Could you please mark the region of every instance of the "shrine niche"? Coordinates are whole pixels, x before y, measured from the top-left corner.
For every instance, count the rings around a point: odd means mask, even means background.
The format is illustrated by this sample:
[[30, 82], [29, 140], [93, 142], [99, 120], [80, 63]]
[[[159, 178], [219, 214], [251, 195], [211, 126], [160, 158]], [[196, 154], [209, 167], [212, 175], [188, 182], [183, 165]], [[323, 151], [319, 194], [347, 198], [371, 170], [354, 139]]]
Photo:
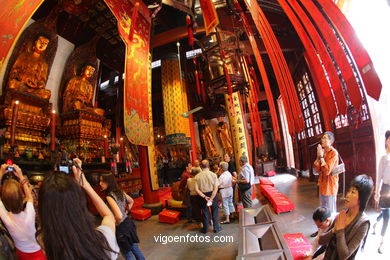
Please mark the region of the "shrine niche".
[[[41, 152], [43, 149], [47, 149], [45, 135], [50, 122], [50, 117], [52, 105], [49, 101], [52, 92], [46, 88], [48, 78], [56, 52], [58, 43], [58, 38], [53, 25], [56, 18], [50, 17], [32, 24], [22, 33], [17, 43], [9, 60], [4, 78], [1, 100], [0, 115], [0, 126], [6, 128], [4, 150], [6, 153], [13, 145], [15, 153], [24, 154], [26, 149], [35, 153]], [[11, 130], [13, 106], [19, 100], [17, 111], [14, 116], [16, 121], [13, 134]]]
[[65, 147], [69, 147], [75, 154], [84, 157], [84, 159], [91, 158], [99, 158], [104, 155], [102, 149], [105, 138], [111, 137], [111, 121], [104, 118], [104, 110], [97, 107], [94, 101], [94, 95], [97, 83], [97, 74], [98, 62], [96, 56], [96, 44], [98, 39], [96, 37], [94, 40], [74, 50], [67, 60], [66, 67], [64, 71], [58, 97], [58, 102], [60, 113], [60, 119], [61, 123], [58, 135]]

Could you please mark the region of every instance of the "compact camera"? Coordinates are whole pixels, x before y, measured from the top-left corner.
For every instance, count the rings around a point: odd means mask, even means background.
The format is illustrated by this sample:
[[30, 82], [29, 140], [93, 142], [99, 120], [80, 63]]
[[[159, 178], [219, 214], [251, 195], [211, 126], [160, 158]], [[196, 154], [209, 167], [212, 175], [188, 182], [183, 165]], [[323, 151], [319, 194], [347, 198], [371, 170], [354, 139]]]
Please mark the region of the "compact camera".
[[58, 170], [63, 172], [67, 174], [73, 173], [72, 172], [72, 166], [78, 166], [72, 161], [74, 160], [62, 160], [60, 164], [59, 165]]

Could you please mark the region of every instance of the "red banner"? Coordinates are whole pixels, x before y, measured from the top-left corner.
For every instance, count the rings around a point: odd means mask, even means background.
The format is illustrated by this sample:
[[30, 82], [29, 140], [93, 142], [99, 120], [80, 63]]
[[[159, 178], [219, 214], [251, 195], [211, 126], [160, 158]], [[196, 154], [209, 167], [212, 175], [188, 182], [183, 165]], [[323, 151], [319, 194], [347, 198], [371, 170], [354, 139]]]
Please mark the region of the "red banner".
[[345, 115], [347, 107], [346, 100], [338, 75], [331, 58], [323, 41], [313, 24], [302, 8], [296, 0], [287, 0], [296, 14], [299, 18], [307, 31], [307, 33], [310, 37], [316, 50], [317, 51], [326, 71], [333, 90], [339, 114]]
[[283, 99], [283, 103], [285, 101], [287, 118], [289, 122], [290, 133], [297, 133], [303, 130], [305, 126], [304, 125], [303, 116], [291, 75], [284, 57], [279, 44], [274, 34], [268, 21], [256, 0], [245, 0], [245, 2], [264, 43], [272, 65]]
[[0, 73], [1, 73], [8, 55], [12, 47], [16, 41], [23, 27], [43, 1], [44, 0], [26, 0], [22, 1], [0, 0], [0, 7], [1, 5], [0, 14], [1, 42], [0, 45]]
[[217, 15], [215, 7], [212, 1], [213, 0], [199, 0], [202, 11], [204, 22], [204, 26], [206, 30], [206, 35], [208, 35], [219, 23], [218, 15]]
[[338, 65], [341, 73], [345, 81], [350, 101], [354, 107], [360, 110], [362, 103], [362, 98], [359, 87], [356, 80], [354, 73], [345, 53], [332, 29], [327, 21], [312, 1], [313, 0], [300, 0], [316, 24], [319, 30], [322, 34], [327, 43], [328, 46], [333, 54], [335, 61]]
[[130, 142], [137, 145], [151, 145], [151, 135], [150, 130], [151, 118], [149, 114], [149, 101], [150, 87], [148, 75], [150, 68], [149, 51], [150, 29], [151, 24], [150, 13], [148, 9], [142, 1], [130, 0], [126, 1], [120, 0], [105, 0], [105, 1], [118, 21], [118, 30], [121, 37], [126, 45], [126, 50], [124, 94], [124, 122], [125, 132]]
[[323, 114], [324, 120], [325, 129], [330, 130], [331, 128], [331, 119], [335, 119], [337, 115], [337, 110], [332, 95], [331, 91], [331, 87], [328, 81], [327, 81], [325, 73], [318, 58], [317, 53], [314, 47], [301, 23], [295, 14], [285, 0], [277, 0], [283, 9], [290, 20], [303, 44], [306, 50], [305, 55], [306, 60], [310, 70], [313, 76], [314, 85], [316, 89], [319, 96], [319, 101], [321, 108]]
[[353, 28], [347, 19], [337, 6], [330, 0], [318, 0], [318, 1], [341, 35], [344, 41], [346, 42], [359, 70], [360, 74], [362, 78], [368, 95], [377, 100], [379, 100], [380, 95], [382, 86], [374, 67], [370, 57], [365, 49], [359, 40]]

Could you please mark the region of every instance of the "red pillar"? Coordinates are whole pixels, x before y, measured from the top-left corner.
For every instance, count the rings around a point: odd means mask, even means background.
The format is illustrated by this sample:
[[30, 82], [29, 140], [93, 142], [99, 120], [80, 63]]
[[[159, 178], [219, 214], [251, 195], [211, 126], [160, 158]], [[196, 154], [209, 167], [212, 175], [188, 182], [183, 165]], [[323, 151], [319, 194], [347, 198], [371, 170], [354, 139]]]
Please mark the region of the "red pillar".
[[152, 191], [151, 187], [148, 162], [147, 147], [138, 145], [139, 157], [139, 163], [141, 179], [143, 196], [144, 198], [144, 202], [143, 207], [152, 210], [152, 214], [156, 214], [161, 211], [162, 207], [162, 205], [159, 199], [159, 196], [158, 191]]
[[194, 126], [193, 115], [191, 114], [189, 119], [190, 121], [190, 129], [191, 141], [192, 153], [191, 155], [192, 159], [192, 163], [196, 160], [198, 160], [197, 155], [197, 148], [196, 144], [195, 135]]

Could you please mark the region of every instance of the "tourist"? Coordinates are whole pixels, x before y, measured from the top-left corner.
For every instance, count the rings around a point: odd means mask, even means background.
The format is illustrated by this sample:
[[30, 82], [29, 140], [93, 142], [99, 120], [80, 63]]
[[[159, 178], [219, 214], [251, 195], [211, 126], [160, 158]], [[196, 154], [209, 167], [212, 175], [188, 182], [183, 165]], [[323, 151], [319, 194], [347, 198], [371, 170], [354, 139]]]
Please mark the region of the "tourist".
[[238, 187], [240, 195], [243, 205], [244, 208], [248, 208], [252, 207], [252, 184], [253, 186], [255, 180], [253, 167], [248, 163], [248, 158], [246, 155], [242, 155], [239, 160], [241, 167], [241, 172], [236, 179], [235, 177], [234, 179], [237, 184], [238, 182]]
[[314, 163], [315, 170], [319, 173], [318, 184], [319, 188], [320, 200], [320, 206], [328, 208], [332, 213], [337, 212], [336, 201], [338, 189], [338, 175], [333, 176], [331, 173], [335, 166], [338, 165], [339, 160], [339, 156], [337, 150], [332, 146], [335, 140], [333, 132], [326, 131], [323, 135], [321, 139], [321, 143], [317, 147], [317, 157]]
[[[72, 166], [74, 178], [61, 172], [54, 172], [46, 177], [39, 192], [39, 211], [41, 220], [42, 234], [46, 255], [49, 260], [74, 260], [85, 259], [112, 260], [117, 259], [119, 248], [115, 236], [115, 219], [111, 211], [90, 185], [81, 169], [81, 161], [77, 158], [73, 160], [77, 167]], [[85, 194], [87, 194], [96, 208], [102, 218], [101, 224], [96, 228], [94, 216], [89, 213]]]
[[217, 195], [219, 183], [218, 180], [217, 175], [209, 170], [209, 160], [203, 160], [201, 164], [202, 171], [195, 176], [196, 183], [195, 184], [195, 189], [200, 197], [200, 206], [202, 210], [203, 214], [203, 229], [200, 231], [203, 233], [207, 233], [208, 231], [210, 219], [210, 214], [209, 207], [211, 207], [211, 212], [214, 230], [214, 233], [219, 233], [220, 229], [218, 221], [218, 200]]
[[229, 166], [227, 162], [220, 162], [220, 167], [222, 171], [222, 173], [219, 177], [219, 181], [220, 185], [219, 186], [220, 194], [222, 201], [223, 208], [225, 216], [225, 220], [220, 224], [229, 224], [230, 222], [230, 214], [234, 213], [235, 209], [233, 203], [233, 195], [232, 180], [232, 176], [228, 169]]
[[[323, 135], [321, 139], [321, 144], [318, 144], [317, 149], [317, 156], [314, 165], [315, 170], [319, 173], [318, 184], [319, 190], [320, 206], [328, 208], [331, 212], [331, 215], [337, 211], [337, 207], [336, 203], [338, 188], [338, 182], [339, 178], [338, 175], [333, 176], [332, 172], [335, 166], [338, 165], [339, 160], [339, 156], [337, 150], [332, 146], [335, 140], [333, 132], [326, 131]], [[317, 231], [310, 235], [314, 237], [319, 233]]]
[[383, 223], [381, 231], [381, 240], [378, 249], [378, 253], [382, 254], [384, 250], [384, 237], [388, 226], [390, 213], [390, 131], [386, 131], [385, 136], [385, 142], [386, 154], [382, 156], [382, 157], [379, 163], [378, 169], [378, 173], [376, 182], [375, 201], [377, 205], [381, 208], [381, 213], [378, 217], [376, 222], [373, 226], [373, 232], [375, 235], [375, 229], [379, 221], [383, 218]]
[[201, 211], [199, 203], [200, 198], [195, 189], [195, 185], [196, 181], [195, 178], [196, 176], [200, 171], [199, 167], [195, 168], [193, 167], [191, 171], [191, 177], [187, 179], [187, 189], [189, 190], [190, 200], [189, 205], [186, 207], [190, 207], [192, 209], [187, 211], [190, 215], [189, 217], [188, 215], [189, 221], [190, 223], [194, 220], [197, 222], [201, 222]]
[[[0, 169], [0, 180], [3, 179], [4, 174], [9, 175], [7, 179], [3, 181], [0, 203], [0, 217], [10, 234], [15, 244], [16, 250], [16, 254], [20, 260], [44, 260], [46, 257], [37, 241], [35, 236], [36, 232], [35, 223], [35, 212], [33, 204], [33, 199], [30, 188], [28, 186], [29, 183], [27, 178], [23, 176], [22, 171], [18, 165], [14, 164], [13, 165], [3, 164]], [[27, 202], [25, 206], [23, 201]]]
[[360, 246], [364, 247], [365, 242], [370, 224], [368, 216], [366, 215], [364, 211], [371, 195], [373, 188], [373, 182], [371, 178], [366, 175], [359, 175], [354, 178], [351, 184], [345, 200], [345, 210], [342, 210], [337, 216], [329, 231], [322, 233], [319, 238], [319, 245], [327, 245], [324, 257], [324, 260], [333, 260], [338, 259], [342, 260], [347, 259], [354, 259]]
[[127, 260], [132, 260], [134, 259], [141, 260], [145, 259], [137, 244], [139, 243], [139, 239], [136, 231], [136, 227], [134, 223], [127, 215], [131, 208], [134, 202], [132, 198], [128, 195], [119, 189], [113, 173], [108, 174], [104, 174], [100, 176], [100, 186], [102, 190], [107, 192], [107, 201], [111, 209], [114, 214], [116, 221], [116, 238], [121, 251]]

